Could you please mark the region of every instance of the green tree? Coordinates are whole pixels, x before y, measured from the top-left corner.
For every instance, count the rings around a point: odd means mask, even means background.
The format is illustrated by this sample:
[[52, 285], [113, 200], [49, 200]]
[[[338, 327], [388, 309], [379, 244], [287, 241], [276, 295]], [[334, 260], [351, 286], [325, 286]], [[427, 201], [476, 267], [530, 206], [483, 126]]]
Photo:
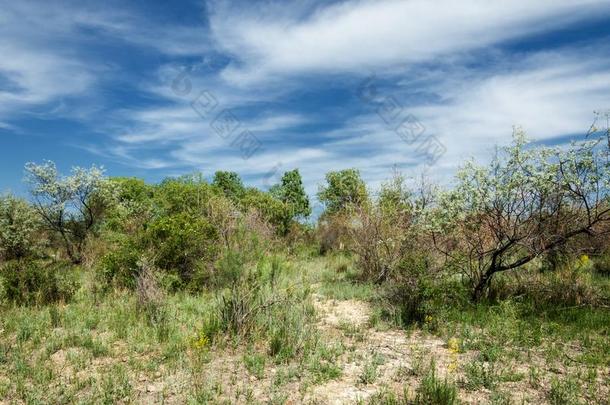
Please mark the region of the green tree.
[[184, 212], [199, 213], [205, 211], [207, 204], [214, 193], [214, 188], [209, 184], [205, 180], [200, 174], [195, 174], [174, 178], [167, 178], [154, 188], [154, 204], [166, 215], [171, 215]]
[[243, 183], [240, 177], [236, 172], [228, 171], [217, 171], [214, 176], [213, 180], [212, 185], [216, 187], [220, 190], [229, 198], [234, 201], [236, 201], [242, 198], [245, 192], [245, 188]]
[[406, 184], [404, 176], [398, 172], [394, 172], [392, 178], [382, 184], [379, 193], [378, 205], [384, 213], [407, 213], [411, 211], [413, 207], [413, 194]]
[[80, 263], [82, 259], [82, 251], [86, 238], [100, 220], [104, 207], [105, 197], [102, 193], [109, 190], [105, 188], [106, 180], [103, 175], [103, 170], [94, 166], [88, 169], [74, 167], [70, 176], [60, 176], [54, 163], [49, 160], [40, 165], [29, 162], [26, 166], [26, 178], [30, 186], [30, 191], [34, 199], [36, 208], [47, 227], [61, 236], [68, 256], [75, 263]]
[[241, 202], [243, 211], [247, 211], [249, 209], [256, 209], [268, 223], [274, 226], [279, 235], [285, 235], [288, 229], [292, 216], [286, 204], [274, 197], [271, 193], [267, 193], [254, 188], [249, 188]]
[[302, 178], [298, 169], [295, 169], [290, 171], [285, 172], [281, 179], [281, 183], [272, 187], [270, 193], [285, 204], [294, 217], [303, 217], [305, 218], [312, 214], [308, 196], [305, 192], [302, 180]]
[[356, 207], [364, 205], [368, 200], [368, 195], [364, 181], [361, 179], [359, 171], [355, 169], [347, 169], [343, 170], [330, 172], [326, 174], [326, 180], [327, 184], [319, 188], [318, 199], [326, 205], [326, 214], [332, 214], [350, 207]]

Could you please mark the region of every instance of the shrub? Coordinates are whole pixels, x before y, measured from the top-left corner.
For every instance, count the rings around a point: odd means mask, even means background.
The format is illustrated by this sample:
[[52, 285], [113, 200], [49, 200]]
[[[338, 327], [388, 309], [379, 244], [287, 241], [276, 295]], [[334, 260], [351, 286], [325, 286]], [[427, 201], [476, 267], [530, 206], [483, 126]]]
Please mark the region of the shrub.
[[109, 178], [109, 186], [114, 189], [115, 194], [113, 204], [109, 205], [103, 225], [103, 229], [126, 234], [133, 234], [140, 230], [152, 215], [153, 207], [153, 187], [147, 184], [143, 180], [136, 178]]
[[416, 323], [435, 330], [442, 311], [448, 306], [457, 306], [464, 305], [467, 300], [466, 286], [458, 280], [449, 278], [444, 274], [430, 270], [428, 256], [422, 253], [411, 253], [403, 258], [399, 265], [394, 278], [384, 286], [384, 297], [388, 314], [395, 321], [405, 326]]
[[317, 229], [317, 238], [319, 242], [319, 254], [324, 255], [332, 251], [343, 250], [350, 247], [350, 228], [352, 225], [350, 221], [350, 216], [342, 212], [331, 215], [326, 215], [320, 219]]
[[255, 325], [256, 315], [268, 305], [264, 303], [264, 299], [260, 282], [252, 277], [248, 280], [242, 280], [233, 284], [233, 286], [225, 293], [220, 296], [219, 317], [222, 330], [236, 336], [243, 337], [247, 337], [252, 331]]
[[246, 212], [252, 209], [256, 209], [261, 215], [264, 220], [273, 225], [278, 235], [285, 235], [292, 219], [292, 215], [290, 207], [270, 194], [254, 189], [248, 189], [241, 203], [243, 211]]
[[21, 259], [34, 254], [41, 244], [40, 229], [40, 225], [37, 213], [26, 201], [16, 198], [10, 195], [0, 196], [0, 258], [7, 260]]
[[592, 306], [596, 306], [603, 303], [606, 298], [600, 288], [593, 280], [590, 272], [573, 264], [558, 271], [552, 273], [532, 274], [528, 278], [519, 278], [518, 290], [514, 295], [522, 295], [531, 298], [535, 305], [540, 307], [575, 306], [583, 305]]
[[291, 171], [285, 172], [281, 179], [281, 183], [273, 186], [270, 190], [270, 193], [279, 200], [286, 204], [290, 212], [291, 219], [300, 218], [305, 218], [311, 215], [311, 209], [309, 199], [305, 192], [301, 176], [298, 169], [295, 169]]
[[195, 214], [203, 211], [207, 202], [215, 193], [214, 188], [206, 182], [201, 175], [194, 174], [177, 178], [166, 179], [154, 189], [153, 196], [154, 203], [159, 211], [164, 215], [174, 215], [187, 212]]
[[396, 271], [403, 256], [407, 254], [414, 237], [410, 233], [410, 215], [408, 211], [395, 212], [387, 213], [379, 207], [359, 208], [352, 220], [353, 226], [349, 228], [354, 251], [358, 256], [358, 262], [364, 278], [378, 283], [386, 280]]
[[218, 252], [218, 233], [215, 227], [202, 217], [184, 212], [182, 213], [158, 218], [149, 226], [144, 237], [144, 244], [154, 253], [154, 265], [163, 270], [177, 273], [184, 282], [189, 282], [197, 266], [210, 264], [216, 259]]
[[436, 318], [437, 309], [432, 300], [436, 292], [429, 279], [420, 278], [410, 282], [396, 283], [392, 283], [386, 286], [385, 291], [385, 297], [389, 305], [390, 311], [394, 320], [403, 325], [407, 326], [416, 323], [422, 325], [426, 323], [430, 324], [432, 320]]
[[159, 286], [154, 270], [146, 259], [142, 259], [137, 263], [138, 267], [138, 275], [136, 281], [136, 289], [138, 301], [138, 306], [139, 310], [146, 314], [149, 324], [156, 329], [158, 337], [160, 341], [165, 341], [169, 334], [169, 313], [165, 303], [165, 294]]
[[326, 173], [326, 185], [320, 187], [318, 194], [319, 201], [325, 204], [326, 208], [325, 213], [330, 215], [352, 207], [358, 207], [366, 205], [368, 201], [368, 195], [365, 184], [360, 175], [359, 171], [355, 169], [347, 169], [339, 171]]
[[113, 251], [103, 256], [97, 268], [97, 272], [98, 280], [101, 284], [104, 290], [112, 287], [132, 289], [136, 286], [136, 278], [138, 274], [138, 262], [141, 256], [141, 251], [131, 239], [126, 239]]
[[594, 259], [594, 268], [595, 272], [603, 276], [610, 276], [610, 251], [607, 251], [602, 254]]
[[441, 196], [435, 216], [430, 217], [430, 229], [434, 231], [437, 245], [472, 282], [472, 297], [475, 301], [485, 297], [492, 279], [499, 273], [523, 270], [525, 265], [551, 252], [560, 250], [582, 237], [604, 231], [610, 221], [610, 210], [607, 203], [610, 192], [607, 182], [610, 167], [607, 163], [608, 151], [597, 146], [601, 140], [574, 144], [567, 148], [528, 148], [523, 132], [517, 131], [512, 145], [496, 156], [487, 167], [480, 167], [470, 162], [459, 172], [457, 186]]
[[228, 198], [234, 201], [237, 201], [242, 198], [245, 192], [245, 188], [242, 181], [240, 177], [236, 172], [222, 171], [217, 171], [214, 176], [213, 180], [212, 185], [218, 189]]
[[70, 300], [78, 288], [78, 282], [74, 270], [67, 263], [54, 263], [45, 265], [39, 261], [29, 260], [16, 260], [8, 262], [1, 268], [0, 275], [3, 280], [5, 297], [10, 302], [19, 305], [45, 305], [61, 301], [66, 302]]

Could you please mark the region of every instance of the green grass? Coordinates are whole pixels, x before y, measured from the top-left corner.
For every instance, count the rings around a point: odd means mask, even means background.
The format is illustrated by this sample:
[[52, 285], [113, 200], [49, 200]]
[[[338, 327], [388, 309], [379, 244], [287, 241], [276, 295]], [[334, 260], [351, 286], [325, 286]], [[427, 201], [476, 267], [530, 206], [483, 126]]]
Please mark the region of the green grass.
[[243, 358], [244, 364], [249, 373], [259, 379], [263, 378], [265, 370], [266, 361], [266, 357], [261, 354], [254, 353], [252, 354], [246, 354]]
[[417, 395], [415, 401], [416, 404], [443, 405], [450, 405], [458, 403], [457, 393], [458, 393], [457, 387], [446, 379], [442, 380], [437, 376], [434, 362], [432, 362], [429, 371], [424, 377], [417, 391]]
[[363, 384], [371, 384], [375, 382], [378, 376], [378, 367], [384, 364], [385, 360], [383, 356], [379, 354], [374, 353], [370, 359], [365, 364], [362, 372], [359, 377], [359, 382]]
[[[214, 403], [255, 402], [261, 394], [247, 385], [259, 384], [267, 403], [280, 403], [294, 397], [296, 389], [300, 400], [316, 386], [344, 377], [344, 361], [358, 361], [360, 369], [354, 377], [356, 384], [379, 388], [384, 386], [387, 374], [382, 355], [355, 355], [355, 346], [366, 344], [370, 333], [397, 326], [384, 318], [381, 302], [383, 291], [377, 286], [359, 281], [348, 256], [333, 255], [305, 259], [281, 257], [269, 258], [252, 267], [260, 284], [253, 306], [277, 298], [277, 303], [253, 312], [247, 334], [223, 325], [221, 295], [231, 293], [230, 289], [168, 294], [160, 307], [142, 308], [135, 293], [126, 291], [92, 294], [92, 274], [80, 272], [80, 288], [70, 302], [38, 306], [16, 306], [3, 303], [0, 307], [0, 397], [12, 402], [35, 403], [96, 403], [137, 402], [144, 396], [190, 403]], [[610, 366], [610, 311], [604, 308], [535, 306], [524, 297], [493, 303], [445, 305], [434, 309], [434, 328], [411, 326], [412, 331], [437, 333], [446, 343], [450, 338], [458, 338], [460, 362], [456, 378], [447, 379], [428, 364], [433, 353], [424, 345], [410, 347], [409, 365], [400, 370], [400, 381], [412, 381], [394, 393], [385, 388], [369, 399], [372, 404], [454, 404], [459, 394], [485, 392], [486, 402], [501, 404], [514, 400], [510, 387], [520, 387], [537, 392], [539, 397], [553, 404], [602, 403], [607, 394], [607, 371]], [[374, 306], [368, 324], [360, 325], [344, 322], [336, 326], [336, 335], [328, 336], [319, 328], [314, 294], [337, 300], [363, 300]], [[148, 393], [142, 388], [153, 384], [158, 391]], [[250, 294], [252, 284], [245, 284], [245, 293]]]

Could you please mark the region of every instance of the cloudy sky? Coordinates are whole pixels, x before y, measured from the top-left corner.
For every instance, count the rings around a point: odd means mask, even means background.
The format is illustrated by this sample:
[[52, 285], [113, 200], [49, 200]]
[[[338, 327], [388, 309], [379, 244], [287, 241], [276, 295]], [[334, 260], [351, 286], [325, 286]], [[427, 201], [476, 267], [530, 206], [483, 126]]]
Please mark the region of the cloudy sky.
[[413, 177], [423, 172], [444, 182], [465, 158], [487, 159], [496, 145], [509, 143], [514, 124], [523, 127], [533, 139], [546, 144], [562, 144], [585, 133], [593, 121], [593, 111], [610, 109], [610, 0], [481, 0], [209, 1], [0, 1], [0, 190], [22, 191], [23, 166], [27, 161], [55, 160], [62, 170], [95, 163], [105, 166], [109, 175], [140, 176], [152, 181], [197, 170], [209, 176], [219, 169], [237, 170], [251, 186], [268, 187], [283, 171], [299, 167], [312, 195], [328, 170], [357, 167], [372, 188], [391, 175], [393, 166]]

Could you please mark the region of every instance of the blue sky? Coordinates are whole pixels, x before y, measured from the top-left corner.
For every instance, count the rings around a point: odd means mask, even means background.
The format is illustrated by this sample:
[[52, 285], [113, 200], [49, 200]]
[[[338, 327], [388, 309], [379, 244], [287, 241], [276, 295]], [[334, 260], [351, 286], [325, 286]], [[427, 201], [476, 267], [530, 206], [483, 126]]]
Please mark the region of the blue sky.
[[372, 189], [391, 176], [394, 166], [410, 177], [425, 173], [434, 180], [446, 182], [465, 158], [487, 159], [496, 145], [509, 143], [514, 124], [523, 127], [532, 139], [547, 144], [561, 144], [586, 132], [594, 118], [593, 111], [610, 109], [610, 0], [514, 0], [509, 2], [476, 0], [218, 1], [0, 1], [0, 189], [24, 193], [23, 166], [28, 161], [54, 160], [64, 172], [74, 166], [103, 165], [111, 176], [140, 176], [152, 181], [197, 170], [208, 176], [221, 169], [238, 171], [251, 186], [265, 187], [275, 182], [282, 172], [298, 167], [312, 196], [328, 171], [352, 167], [359, 168]]

